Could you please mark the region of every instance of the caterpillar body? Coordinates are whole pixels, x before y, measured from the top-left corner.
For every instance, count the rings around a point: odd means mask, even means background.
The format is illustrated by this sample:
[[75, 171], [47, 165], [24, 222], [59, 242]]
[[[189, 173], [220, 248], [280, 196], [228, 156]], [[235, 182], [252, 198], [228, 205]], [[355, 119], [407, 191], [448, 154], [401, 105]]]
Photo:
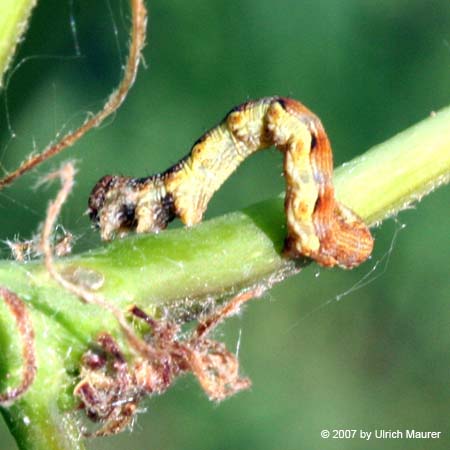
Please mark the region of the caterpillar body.
[[257, 151], [274, 146], [284, 154], [284, 174], [286, 183], [285, 209], [287, 221], [287, 235], [284, 252], [288, 257], [296, 258], [306, 256], [327, 267], [338, 265], [343, 268], [352, 268], [360, 264], [368, 258], [373, 248], [373, 239], [368, 228], [360, 217], [336, 200], [332, 183], [333, 163], [330, 143], [319, 118], [298, 101], [281, 97], [269, 97], [254, 101], [250, 101], [232, 109], [221, 123], [204, 134], [193, 146], [189, 154], [163, 173], [144, 178], [137, 178], [107, 175], [96, 184], [89, 198], [89, 215], [100, 231], [102, 239], [107, 240], [135, 231], [139, 233], [157, 232], [165, 228], [177, 216], [185, 225], [191, 226], [200, 222], [212, 196], [245, 158]]

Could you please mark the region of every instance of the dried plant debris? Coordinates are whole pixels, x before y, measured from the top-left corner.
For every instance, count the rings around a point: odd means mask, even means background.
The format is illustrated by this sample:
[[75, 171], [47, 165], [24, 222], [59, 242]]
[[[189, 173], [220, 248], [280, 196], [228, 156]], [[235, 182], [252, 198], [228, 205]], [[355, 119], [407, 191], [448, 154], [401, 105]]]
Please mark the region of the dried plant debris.
[[[11, 252], [11, 256], [15, 261], [24, 263], [42, 257], [42, 252], [40, 246], [40, 235], [38, 234], [31, 239], [23, 240], [16, 238], [12, 240], [6, 240], [4, 242]], [[52, 244], [55, 256], [60, 257], [66, 256], [72, 253], [73, 246], [76, 240], [73, 234], [65, 229], [62, 225], [58, 225], [55, 230], [52, 237]]]
[[241, 390], [249, 388], [251, 384], [250, 379], [240, 376], [238, 358], [227, 349], [223, 343], [207, 338], [208, 334], [225, 318], [238, 312], [243, 303], [262, 294], [263, 289], [256, 288], [238, 295], [214, 314], [206, 318], [190, 336], [184, 337], [179, 325], [172, 322], [164, 322], [153, 319], [137, 306], [130, 309], [131, 314], [147, 323], [149, 330], [144, 336], [145, 342], [152, 349], [151, 356], [139, 355], [128, 362], [115, 339], [107, 333], [102, 333], [97, 340], [98, 348], [87, 350], [82, 359], [81, 380], [75, 388], [74, 393], [80, 400], [80, 405], [90, 419], [101, 424], [99, 429], [85, 435], [102, 436], [119, 433], [132, 424], [141, 400], [148, 396], [164, 393], [180, 375], [191, 373], [196, 377], [207, 396], [214, 401], [221, 401]]

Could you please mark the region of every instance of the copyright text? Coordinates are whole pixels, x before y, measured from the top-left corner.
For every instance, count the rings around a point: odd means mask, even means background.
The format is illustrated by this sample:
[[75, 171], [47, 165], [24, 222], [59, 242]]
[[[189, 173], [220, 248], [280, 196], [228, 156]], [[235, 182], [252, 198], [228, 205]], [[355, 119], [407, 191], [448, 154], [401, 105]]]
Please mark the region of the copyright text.
[[396, 429], [397, 430], [385, 429], [366, 430], [360, 429], [333, 429], [329, 430], [325, 429], [320, 432], [321, 437], [324, 439], [359, 439], [368, 441], [375, 439], [440, 439], [442, 436], [442, 431], [427, 431], [411, 429], [402, 430]]

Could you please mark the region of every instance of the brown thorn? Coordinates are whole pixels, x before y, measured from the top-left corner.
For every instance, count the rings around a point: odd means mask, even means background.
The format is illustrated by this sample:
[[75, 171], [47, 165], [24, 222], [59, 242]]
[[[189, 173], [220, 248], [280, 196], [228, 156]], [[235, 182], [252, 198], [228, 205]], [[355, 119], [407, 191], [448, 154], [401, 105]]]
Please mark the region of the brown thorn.
[[151, 328], [153, 333], [158, 330], [160, 329], [159, 324], [156, 320], [151, 317], [144, 311], [136, 305], [133, 305], [129, 310], [130, 313], [134, 316], [145, 321]]
[[17, 328], [22, 340], [22, 348], [23, 370], [22, 380], [18, 387], [10, 389], [5, 393], [0, 395], [0, 406], [8, 406], [28, 391], [34, 380], [36, 375], [36, 360], [34, 340], [35, 337], [31, 319], [25, 304], [17, 295], [4, 287], [0, 287], [0, 293], [9, 309], [14, 316], [17, 324]]
[[24, 162], [15, 170], [0, 180], [0, 190], [9, 185], [19, 177], [74, 144], [91, 129], [97, 127], [110, 115], [118, 109], [125, 99], [135, 80], [143, 47], [145, 43], [147, 16], [147, 12], [144, 4], [144, 0], [130, 0], [132, 13], [132, 23], [130, 48], [127, 63], [123, 77], [117, 89], [111, 94], [101, 110], [92, 117], [87, 119], [78, 129], [65, 135], [60, 141], [48, 147], [40, 153], [31, 157]]

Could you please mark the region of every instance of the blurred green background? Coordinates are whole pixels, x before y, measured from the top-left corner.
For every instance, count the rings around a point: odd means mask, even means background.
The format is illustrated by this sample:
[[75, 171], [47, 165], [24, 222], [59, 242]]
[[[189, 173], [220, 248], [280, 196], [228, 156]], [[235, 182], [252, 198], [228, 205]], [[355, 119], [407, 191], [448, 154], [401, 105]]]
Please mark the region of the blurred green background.
[[[374, 258], [355, 271], [327, 270], [312, 266], [271, 290], [264, 298], [249, 305], [241, 316], [230, 320], [218, 333], [233, 349], [239, 340], [242, 369], [253, 381], [253, 388], [219, 405], [209, 403], [192, 377], [182, 378], [165, 396], [145, 401], [148, 412], [139, 416], [133, 432], [90, 442], [90, 449], [170, 450], [281, 449], [450, 449], [450, 332], [449, 209], [450, 191], [447, 186], [374, 231], [376, 242]], [[143, 176], [165, 169], [179, 159], [203, 132], [218, 122], [230, 108], [251, 98], [280, 94], [298, 98], [320, 116], [331, 139], [337, 166], [450, 103], [450, 3], [446, 0], [190, 0], [151, 1], [148, 44], [144, 51], [145, 63], [125, 104], [101, 129], [93, 131], [75, 147], [0, 193], [0, 239], [31, 236], [43, 219], [47, 202], [55, 189], [33, 189], [40, 175], [69, 157], [77, 161], [78, 172], [76, 188], [62, 214], [61, 223], [78, 237], [77, 252], [98, 244], [98, 238], [83, 214], [91, 187], [106, 172]], [[0, 116], [0, 161], [4, 168], [12, 169], [32, 151], [45, 147], [57, 134], [75, 128], [89, 111], [97, 111], [119, 80], [127, 52], [129, 13], [127, 1], [40, 0], [2, 97]], [[206, 216], [212, 217], [278, 194], [283, 189], [282, 162], [278, 152], [268, 151], [255, 156], [244, 164], [214, 198]], [[410, 429], [444, 432], [441, 440], [323, 440], [320, 436], [321, 429]], [[0, 450], [16, 449], [6, 427], [0, 424]], [[9, 257], [5, 246], [1, 243], [1, 257]]]

